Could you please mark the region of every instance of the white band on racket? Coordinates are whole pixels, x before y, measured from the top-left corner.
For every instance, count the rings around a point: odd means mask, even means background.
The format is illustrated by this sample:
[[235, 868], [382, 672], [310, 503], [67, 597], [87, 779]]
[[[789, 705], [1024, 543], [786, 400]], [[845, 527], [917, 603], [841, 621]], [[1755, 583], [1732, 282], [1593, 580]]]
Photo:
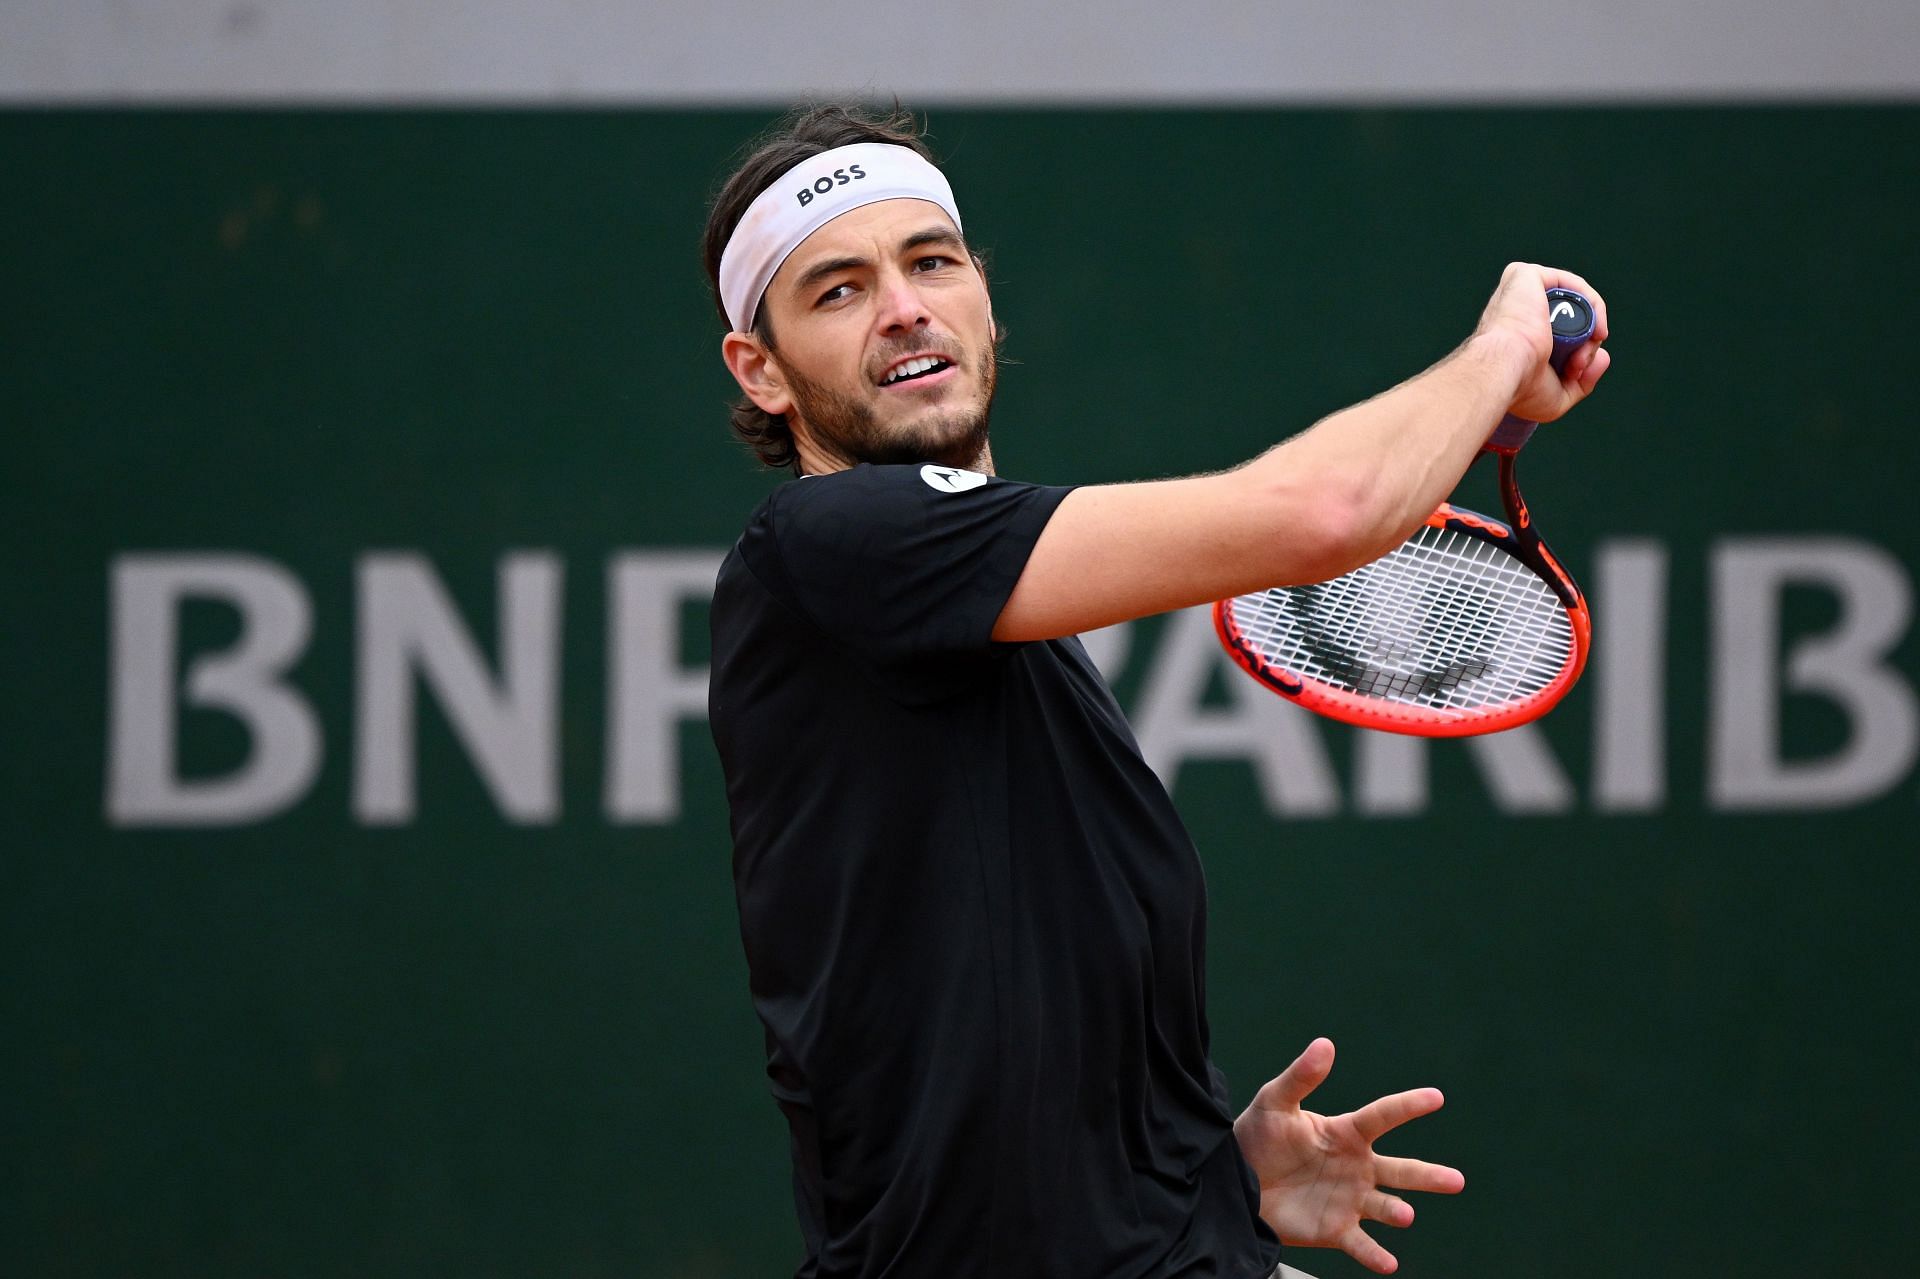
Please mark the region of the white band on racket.
[[764, 292], [787, 257], [821, 226], [854, 208], [890, 199], [905, 198], [925, 200], [945, 210], [958, 231], [962, 224], [950, 185], [940, 170], [907, 146], [863, 142], [830, 150], [800, 163], [780, 177], [754, 200], [735, 228], [722, 255], [718, 280], [723, 307], [734, 331], [749, 331]]

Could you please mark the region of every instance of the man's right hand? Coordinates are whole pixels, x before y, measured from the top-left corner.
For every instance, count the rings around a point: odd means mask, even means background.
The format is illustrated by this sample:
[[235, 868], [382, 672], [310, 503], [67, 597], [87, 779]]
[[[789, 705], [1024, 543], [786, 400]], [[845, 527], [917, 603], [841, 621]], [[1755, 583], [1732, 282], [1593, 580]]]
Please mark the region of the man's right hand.
[[[1557, 420], [1589, 394], [1610, 365], [1611, 357], [1602, 345], [1609, 334], [1605, 299], [1578, 274], [1529, 263], [1509, 263], [1478, 324], [1474, 336], [1488, 335], [1524, 353], [1522, 379], [1509, 411], [1520, 418], [1541, 422]], [[1556, 373], [1548, 362], [1554, 350], [1546, 293], [1557, 286], [1577, 290], [1593, 304], [1595, 325], [1592, 338], [1569, 358], [1562, 373]]]

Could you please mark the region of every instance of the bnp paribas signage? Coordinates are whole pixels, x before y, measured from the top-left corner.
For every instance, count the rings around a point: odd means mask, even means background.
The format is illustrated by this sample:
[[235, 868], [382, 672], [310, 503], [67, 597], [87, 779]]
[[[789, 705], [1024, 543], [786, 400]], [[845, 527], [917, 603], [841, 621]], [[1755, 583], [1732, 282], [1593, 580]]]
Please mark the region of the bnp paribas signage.
[[[366, 826], [406, 826], [421, 814], [416, 728], [424, 701], [435, 703], [504, 822], [540, 826], [562, 818], [562, 714], [585, 697], [603, 698], [605, 735], [596, 765], [599, 813], [608, 824], [671, 824], [683, 818], [682, 728], [705, 717], [707, 670], [688, 660], [682, 635], [711, 592], [721, 549], [625, 549], [587, 566], [535, 549], [499, 555], [490, 652], [426, 555], [404, 551], [366, 552], [353, 565], [353, 617], [328, 619], [328, 629], [353, 634], [349, 704], [326, 704], [300, 674], [317, 626], [311, 589], [289, 565], [247, 551], [123, 552], [109, 564], [109, 695], [103, 812], [118, 827], [234, 827], [266, 821], [308, 800], [329, 751], [350, 757], [350, 813]], [[1920, 709], [1912, 677], [1892, 660], [1914, 621], [1909, 570], [1882, 546], [1848, 536], [1726, 538], [1705, 547], [1706, 594], [1681, 598], [1670, 583], [1673, 551], [1659, 540], [1619, 539], [1598, 543], [1587, 571], [1597, 622], [1593, 662], [1580, 694], [1591, 702], [1591, 737], [1577, 770], [1535, 725], [1463, 743], [1495, 809], [1516, 814], [1657, 812], [1683, 802], [1722, 812], [1838, 809], [1872, 803], [1910, 778], [1920, 751]], [[1103, 671], [1132, 689], [1128, 710], [1146, 758], [1176, 791], [1184, 765], [1198, 760], [1242, 760], [1252, 767], [1271, 817], [1416, 816], [1432, 805], [1425, 741], [1359, 732], [1343, 775], [1327, 746], [1329, 728], [1243, 679], [1217, 680], [1221, 657], [1206, 610], [1188, 610], [1154, 629], [1125, 624], [1083, 637]], [[248, 743], [242, 761], [216, 776], [187, 773], [182, 741], [211, 714], [237, 721]], [[1814, 751], [1787, 739], [1781, 708], [1788, 699], [1817, 699], [1845, 731], [1823, 736]], [[183, 610], [211, 601], [238, 618], [237, 634], [216, 648], [187, 650]], [[599, 591], [608, 621], [603, 634], [563, 634], [563, 604], [573, 591]], [[1824, 630], [1788, 634], [1781, 613], [1787, 592], [1819, 592], [1830, 604]], [[594, 645], [603, 679], [593, 690], [562, 688], [563, 646]], [[1681, 775], [1705, 778], [1701, 796], [1675, 795], [1670, 739], [1705, 743]], [[1703, 637], [1706, 669], [1672, 667], [1669, 641], [1683, 629]], [[1675, 733], [1672, 705], [1704, 706], [1705, 722]]]

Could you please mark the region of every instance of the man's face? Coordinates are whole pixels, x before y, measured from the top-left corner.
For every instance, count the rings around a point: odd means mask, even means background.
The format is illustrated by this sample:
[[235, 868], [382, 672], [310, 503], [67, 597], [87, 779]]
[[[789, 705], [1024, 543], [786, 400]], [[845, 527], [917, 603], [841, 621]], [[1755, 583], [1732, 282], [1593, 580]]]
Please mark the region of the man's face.
[[854, 209], [821, 227], [785, 260], [760, 303], [773, 331], [768, 370], [788, 404], [767, 411], [785, 413], [796, 434], [827, 464], [930, 462], [973, 467], [984, 457], [995, 372], [992, 319], [985, 283], [948, 215], [931, 202], [898, 198]]

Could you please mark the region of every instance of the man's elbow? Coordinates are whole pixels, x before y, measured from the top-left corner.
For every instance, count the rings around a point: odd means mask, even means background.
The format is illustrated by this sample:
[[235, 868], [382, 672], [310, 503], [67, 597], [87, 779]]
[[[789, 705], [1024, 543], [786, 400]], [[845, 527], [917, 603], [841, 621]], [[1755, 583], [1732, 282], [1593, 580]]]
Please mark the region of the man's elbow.
[[1386, 535], [1374, 496], [1364, 482], [1323, 478], [1307, 488], [1276, 494], [1274, 534], [1269, 543], [1280, 551], [1277, 586], [1329, 580], [1372, 560], [1393, 544], [1380, 545]]

